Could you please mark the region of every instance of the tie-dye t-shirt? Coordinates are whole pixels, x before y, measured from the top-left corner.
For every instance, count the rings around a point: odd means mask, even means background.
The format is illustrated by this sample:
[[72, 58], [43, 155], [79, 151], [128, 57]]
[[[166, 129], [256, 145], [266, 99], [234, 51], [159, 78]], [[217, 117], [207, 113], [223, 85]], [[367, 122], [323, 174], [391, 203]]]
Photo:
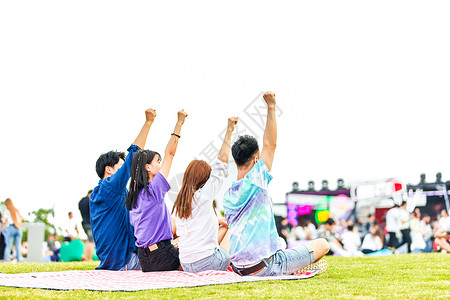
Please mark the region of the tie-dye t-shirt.
[[272, 205], [272, 201], [268, 193], [268, 184], [273, 179], [267, 167], [260, 158], [244, 178], [234, 182], [225, 194], [224, 199], [225, 216], [229, 227], [230, 237], [230, 260], [235, 266], [242, 267], [247, 267], [259, 263], [262, 259], [271, 257], [278, 250], [287, 248], [285, 242], [278, 235], [273, 214]]

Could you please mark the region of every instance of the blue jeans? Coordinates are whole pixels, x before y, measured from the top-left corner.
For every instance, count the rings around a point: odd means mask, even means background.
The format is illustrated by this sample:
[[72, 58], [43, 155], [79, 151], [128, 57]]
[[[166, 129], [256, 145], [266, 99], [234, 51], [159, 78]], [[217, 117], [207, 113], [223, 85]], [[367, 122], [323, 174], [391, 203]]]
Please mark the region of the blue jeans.
[[288, 275], [292, 274], [296, 271], [305, 267], [315, 262], [315, 255], [313, 250], [310, 245], [306, 243], [298, 246], [294, 248], [283, 250], [278, 250], [271, 258], [262, 260], [266, 263], [266, 266], [260, 271], [255, 274], [250, 274], [247, 276], [275, 276]]
[[21, 254], [21, 250], [22, 234], [21, 230], [16, 228], [15, 225], [11, 224], [4, 232], [5, 238], [5, 243], [4, 260], [9, 262], [10, 258], [10, 255], [12, 248], [14, 242], [16, 249], [16, 256], [18, 263], [20, 260]]
[[141, 270], [141, 266], [137, 255], [135, 252], [131, 252], [131, 255], [129, 260], [127, 264], [120, 269], [119, 271], [137, 270]]
[[185, 272], [196, 273], [203, 271], [209, 270], [213, 270], [226, 271], [229, 265], [229, 256], [225, 249], [220, 248], [216, 248], [211, 256], [209, 256], [192, 263], [187, 263], [185, 264], [181, 262], [181, 266]]

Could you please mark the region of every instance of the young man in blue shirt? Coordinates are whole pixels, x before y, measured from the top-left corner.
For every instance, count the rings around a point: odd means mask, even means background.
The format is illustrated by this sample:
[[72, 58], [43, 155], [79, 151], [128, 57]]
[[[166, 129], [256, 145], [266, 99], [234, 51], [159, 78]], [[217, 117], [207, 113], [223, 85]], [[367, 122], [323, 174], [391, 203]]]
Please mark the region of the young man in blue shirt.
[[156, 116], [156, 112], [153, 108], [145, 111], [146, 120], [140, 132], [134, 142], [128, 149], [129, 152], [127, 156], [122, 152], [111, 151], [103, 154], [98, 158], [96, 165], [96, 171], [100, 179], [97, 187], [95, 187], [90, 197], [90, 215], [92, 231], [96, 247], [97, 255], [101, 261], [97, 269], [116, 270], [140, 270], [141, 268], [136, 253], [135, 238], [128, 211], [125, 206], [125, 201], [127, 194], [126, 185], [130, 177], [131, 162], [134, 154], [139, 150], [144, 148], [149, 130]]

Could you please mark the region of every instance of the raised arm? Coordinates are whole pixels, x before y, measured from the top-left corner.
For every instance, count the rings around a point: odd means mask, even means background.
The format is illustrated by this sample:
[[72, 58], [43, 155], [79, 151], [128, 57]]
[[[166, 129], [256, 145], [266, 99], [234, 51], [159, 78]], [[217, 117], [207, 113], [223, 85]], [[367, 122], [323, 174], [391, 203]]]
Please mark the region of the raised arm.
[[183, 126], [185, 119], [188, 115], [184, 110], [178, 111], [178, 118], [174, 130], [168, 143], [166, 147], [164, 157], [161, 166], [160, 173], [166, 178], [167, 178], [170, 170], [174, 155], [175, 155], [178, 143], [180, 136], [181, 127]]
[[133, 143], [133, 145], [135, 145], [141, 148], [142, 150], [145, 146], [147, 137], [151, 126], [156, 116], [156, 110], [150, 108], [145, 111], [146, 119], [146, 120], [141, 130]]
[[266, 125], [263, 138], [263, 146], [260, 157], [269, 170], [270, 171], [272, 167], [273, 160], [276, 147], [277, 137], [277, 129], [275, 108], [276, 104], [275, 93], [271, 92], [266, 92], [263, 97], [267, 105], [267, 118]]
[[237, 123], [239, 118], [235, 117], [231, 117], [229, 118], [228, 119], [228, 125], [222, 146], [219, 152], [218, 157], [219, 160], [225, 163], [228, 163], [230, 151], [231, 144], [231, 140], [232, 132], [234, 131], [234, 127]]

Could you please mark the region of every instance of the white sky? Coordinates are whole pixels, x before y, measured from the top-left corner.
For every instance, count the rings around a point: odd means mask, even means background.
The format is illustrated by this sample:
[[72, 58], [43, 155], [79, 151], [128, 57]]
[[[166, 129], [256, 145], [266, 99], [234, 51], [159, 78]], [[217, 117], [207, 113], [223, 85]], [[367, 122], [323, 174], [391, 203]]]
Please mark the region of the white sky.
[[161, 2], [136, 1], [129, 3], [114, 1], [3, 1], [0, 5], [0, 154], [2, 158], [0, 177], [0, 201], [10, 197], [23, 214], [36, 209], [54, 207], [57, 213], [56, 224], [61, 227], [69, 209], [79, 218], [77, 203], [98, 181], [94, 166], [99, 154], [111, 150], [125, 150], [134, 140], [144, 122], [144, 110], [149, 107], [156, 108], [158, 115], [147, 140], [147, 148], [163, 152], [176, 120], [176, 110], [183, 108], [189, 113], [182, 134], [171, 175], [179, 174], [212, 141], [219, 147], [218, 135], [225, 128], [227, 117], [237, 115], [246, 122], [245, 109], [262, 90], [275, 91], [281, 113], [278, 119], [278, 147], [273, 167], [272, 198], [282, 202], [293, 181], [298, 181], [304, 190], [308, 180], [315, 180], [318, 188], [322, 179], [329, 179], [330, 188], [335, 188], [337, 178], [342, 177], [347, 184], [369, 180], [395, 177], [407, 183], [418, 183], [420, 173], [426, 173], [428, 181], [434, 181], [436, 172], [442, 171], [444, 181], [450, 178], [450, 166], [447, 158], [450, 67], [450, 3], [446, 1], [319, 1], [309, 2], [241, 1], [213, 2], [209, 1]]

